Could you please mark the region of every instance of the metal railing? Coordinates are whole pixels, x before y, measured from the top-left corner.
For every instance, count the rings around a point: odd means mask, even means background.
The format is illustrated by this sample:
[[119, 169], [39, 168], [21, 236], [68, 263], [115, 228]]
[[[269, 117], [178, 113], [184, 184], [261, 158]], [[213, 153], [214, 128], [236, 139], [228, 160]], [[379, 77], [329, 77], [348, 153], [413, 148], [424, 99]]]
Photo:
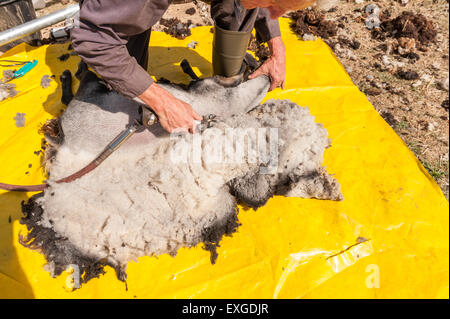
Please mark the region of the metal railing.
[[74, 16], [79, 12], [79, 5], [75, 4], [47, 15], [14, 27], [4, 31], [0, 33], [0, 46], [2, 46], [27, 36], [32, 34], [44, 28], [52, 25]]

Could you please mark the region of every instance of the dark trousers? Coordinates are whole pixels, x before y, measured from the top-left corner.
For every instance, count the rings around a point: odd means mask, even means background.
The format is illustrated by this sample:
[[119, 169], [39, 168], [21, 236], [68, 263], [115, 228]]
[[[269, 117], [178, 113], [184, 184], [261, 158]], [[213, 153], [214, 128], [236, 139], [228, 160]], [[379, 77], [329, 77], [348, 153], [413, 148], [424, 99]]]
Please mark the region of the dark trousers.
[[136, 59], [139, 65], [143, 67], [146, 71], [148, 68], [149, 46], [151, 31], [152, 30], [148, 30], [140, 34], [130, 37], [127, 44], [127, 48], [130, 55]]
[[[233, 31], [250, 31], [255, 27], [255, 23], [259, 23], [258, 19], [258, 9], [247, 10], [239, 4], [238, 6], [234, 0], [213, 0], [211, 4], [211, 15], [216, 24], [223, 29]], [[129, 52], [145, 70], [147, 70], [148, 64], [148, 53], [151, 30], [148, 30], [140, 34], [130, 37], [127, 46]]]

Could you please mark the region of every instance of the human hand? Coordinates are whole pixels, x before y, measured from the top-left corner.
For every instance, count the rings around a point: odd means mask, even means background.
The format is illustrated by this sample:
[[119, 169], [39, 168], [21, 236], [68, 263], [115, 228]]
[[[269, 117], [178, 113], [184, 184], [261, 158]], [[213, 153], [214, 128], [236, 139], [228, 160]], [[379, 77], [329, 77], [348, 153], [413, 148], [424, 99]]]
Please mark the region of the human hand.
[[195, 133], [195, 121], [201, 121], [202, 117], [197, 114], [190, 105], [176, 98], [166, 90], [162, 88], [155, 83], [153, 83], [146, 91], [138, 97], [150, 107], [157, 115], [160, 123], [164, 129], [170, 133], [177, 131], [175, 130], [188, 131], [191, 133]]
[[249, 76], [249, 79], [253, 79], [263, 74], [267, 75], [271, 79], [271, 84], [269, 90], [270, 91], [278, 87], [284, 88], [285, 79], [286, 75], [286, 49], [281, 37], [275, 37], [268, 42], [271, 53], [271, 56], [264, 62], [262, 66]]

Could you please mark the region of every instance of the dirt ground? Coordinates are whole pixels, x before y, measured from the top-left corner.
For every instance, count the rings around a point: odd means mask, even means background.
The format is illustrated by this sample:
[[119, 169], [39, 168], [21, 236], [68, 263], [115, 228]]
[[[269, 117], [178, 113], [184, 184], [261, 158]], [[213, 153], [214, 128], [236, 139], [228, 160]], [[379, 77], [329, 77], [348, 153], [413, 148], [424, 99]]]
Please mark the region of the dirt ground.
[[[449, 0], [338, 0], [333, 8], [324, 13], [324, 19], [334, 24], [335, 30], [326, 29], [324, 34], [328, 37], [325, 41], [330, 45], [350, 75], [353, 81], [368, 98], [378, 112], [392, 127], [414, 153], [438, 183], [448, 200], [449, 192], [449, 116], [448, 88], [449, 66]], [[379, 9], [381, 19], [394, 19], [406, 10], [416, 14], [421, 14], [430, 21], [436, 32], [435, 38], [426, 43], [412, 42], [408, 39], [382, 38], [376, 36], [366, 25], [366, 6], [374, 3]], [[178, 18], [176, 22], [184, 24], [188, 27], [212, 24], [209, 14], [209, 6], [199, 0], [187, 3], [173, 4], [165, 14], [163, 18], [167, 20]], [[38, 17], [61, 8], [65, 5], [74, 4], [74, 0], [59, 1], [49, 0], [46, 8], [36, 11]], [[157, 31], [165, 31], [167, 27], [159, 23], [152, 28]], [[48, 28], [41, 32], [44, 37], [48, 37]], [[308, 34], [305, 39], [312, 36]]]
[[[340, 50], [335, 47], [334, 51], [350, 75], [353, 81], [368, 98], [375, 108], [392, 127], [414, 153], [437, 182], [448, 199], [449, 193], [449, 109], [448, 102], [449, 52], [449, 5], [447, 0], [425, 0], [395, 1], [391, 0], [365, 1], [359, 4], [352, 0], [341, 0], [335, 11], [326, 13], [326, 18], [339, 24], [337, 35], [329, 39], [330, 44], [340, 42]], [[383, 45], [393, 43], [396, 39], [375, 40], [365, 24], [365, 7], [369, 4], [376, 4], [381, 12], [388, 10], [392, 19], [398, 16], [404, 11], [410, 11], [415, 14], [421, 14], [434, 25], [437, 34], [435, 39], [419, 48], [410, 48], [409, 52], [415, 53], [415, 58], [402, 57], [399, 53], [385, 51]], [[340, 35], [350, 41], [355, 40], [361, 44], [357, 50], [350, 45], [348, 51], [343, 49], [344, 45], [339, 40]], [[407, 80], [398, 77], [398, 70], [417, 72], [418, 78], [414, 80]], [[443, 83], [447, 78], [447, 91], [443, 87]]]

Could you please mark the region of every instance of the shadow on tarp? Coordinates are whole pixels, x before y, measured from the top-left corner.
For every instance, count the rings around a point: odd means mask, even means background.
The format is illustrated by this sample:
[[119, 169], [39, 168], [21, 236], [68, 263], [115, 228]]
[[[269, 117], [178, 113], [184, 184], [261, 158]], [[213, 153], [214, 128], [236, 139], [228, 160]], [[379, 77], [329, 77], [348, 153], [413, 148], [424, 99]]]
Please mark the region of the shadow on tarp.
[[[179, 83], [181, 78], [183, 79], [182, 83], [187, 84], [192, 80], [188, 75], [183, 73], [180, 64], [183, 59], [186, 59], [199, 77], [203, 78], [212, 76], [212, 65], [210, 62], [193, 50], [185, 47], [171, 47], [151, 46], [149, 50], [149, 73], [157, 79], [164, 78], [175, 83]], [[197, 70], [201, 73], [202, 74], [198, 74]]]
[[0, 246], [0, 287], [9, 287], [1, 293], [2, 298], [33, 298], [34, 296], [32, 288], [21, 266], [13, 241], [18, 242], [13, 230], [13, 225], [23, 216], [21, 208], [21, 201], [28, 201], [27, 193], [13, 192], [0, 194], [0, 240], [6, 244]]

